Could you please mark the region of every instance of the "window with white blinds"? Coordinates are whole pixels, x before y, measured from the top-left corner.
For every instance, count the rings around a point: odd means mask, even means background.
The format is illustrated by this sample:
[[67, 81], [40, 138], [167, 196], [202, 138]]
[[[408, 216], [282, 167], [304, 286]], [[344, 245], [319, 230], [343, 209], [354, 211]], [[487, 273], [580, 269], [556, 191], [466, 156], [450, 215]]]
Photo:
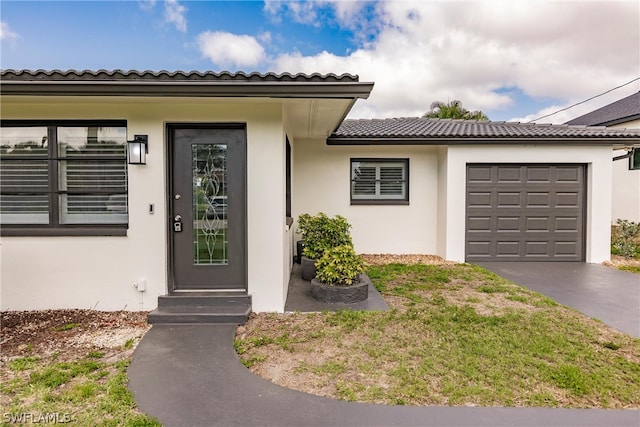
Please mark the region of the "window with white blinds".
[[23, 229], [28, 226], [34, 229], [60, 229], [82, 226], [88, 227], [113, 226], [127, 227], [128, 219], [126, 132], [126, 122], [59, 123], [3, 122], [0, 135], [0, 223], [3, 229], [17, 227]]
[[366, 203], [408, 203], [408, 177], [409, 163], [408, 159], [351, 159], [351, 200], [353, 204]]

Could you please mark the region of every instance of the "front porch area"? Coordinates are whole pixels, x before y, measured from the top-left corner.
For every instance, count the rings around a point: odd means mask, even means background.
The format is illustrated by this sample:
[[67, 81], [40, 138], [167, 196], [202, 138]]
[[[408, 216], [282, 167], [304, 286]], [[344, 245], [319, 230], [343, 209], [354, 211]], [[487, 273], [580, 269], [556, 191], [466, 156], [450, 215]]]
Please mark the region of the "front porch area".
[[290, 276], [288, 291], [285, 307], [285, 312], [317, 312], [328, 311], [351, 310], [384, 311], [389, 310], [389, 307], [378, 291], [373, 286], [369, 286], [368, 298], [364, 301], [350, 304], [338, 303], [325, 303], [318, 301], [311, 296], [311, 285], [310, 281], [303, 280], [300, 273], [300, 264], [294, 263]]

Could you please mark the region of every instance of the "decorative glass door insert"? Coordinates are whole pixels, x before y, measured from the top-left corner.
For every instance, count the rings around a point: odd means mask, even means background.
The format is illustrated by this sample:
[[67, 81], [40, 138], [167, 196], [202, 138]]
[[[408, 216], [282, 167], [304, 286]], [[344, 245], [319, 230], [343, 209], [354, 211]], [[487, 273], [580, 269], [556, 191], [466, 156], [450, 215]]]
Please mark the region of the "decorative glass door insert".
[[227, 203], [227, 144], [194, 144], [190, 147], [192, 151], [193, 203], [193, 225], [194, 265], [211, 264], [224, 265], [228, 263], [228, 247], [227, 230], [228, 226]]

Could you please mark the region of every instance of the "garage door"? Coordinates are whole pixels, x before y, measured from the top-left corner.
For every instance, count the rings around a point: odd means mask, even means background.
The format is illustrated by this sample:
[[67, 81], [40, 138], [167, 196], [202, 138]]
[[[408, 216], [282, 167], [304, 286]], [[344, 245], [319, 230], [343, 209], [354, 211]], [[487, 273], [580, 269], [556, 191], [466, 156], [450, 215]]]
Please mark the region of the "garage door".
[[584, 231], [585, 165], [505, 164], [494, 165], [482, 164], [468, 164], [467, 169], [466, 214], [466, 261], [584, 261]]

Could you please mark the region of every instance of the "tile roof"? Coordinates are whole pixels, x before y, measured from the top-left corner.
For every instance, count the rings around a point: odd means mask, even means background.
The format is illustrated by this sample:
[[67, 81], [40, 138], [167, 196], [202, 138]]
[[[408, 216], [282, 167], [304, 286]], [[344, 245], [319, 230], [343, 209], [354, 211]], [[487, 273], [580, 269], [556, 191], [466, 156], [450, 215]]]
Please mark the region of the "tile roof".
[[0, 70], [0, 94], [19, 96], [131, 96], [154, 97], [241, 97], [327, 99], [355, 99], [368, 97], [374, 85], [372, 82], [360, 82], [358, 75], [342, 74], [262, 73], [195, 71], [185, 72], [121, 70], [7, 70]]
[[569, 121], [565, 124], [572, 125], [585, 125], [589, 126], [598, 125], [612, 125], [622, 123], [633, 120], [640, 119], [640, 91], [636, 93], [607, 105], [598, 109]]
[[573, 139], [618, 139], [623, 138], [636, 139], [635, 143], [640, 143], [640, 130], [626, 130], [601, 127], [594, 127], [525, 123], [422, 118], [390, 118], [388, 119], [373, 119], [345, 120], [340, 126], [328, 139], [328, 143], [332, 144], [349, 143], [357, 144], [369, 141], [380, 143], [430, 143], [434, 144], [443, 143], [448, 144], [453, 139], [468, 141], [469, 140], [515, 140], [538, 139], [568, 140]]
[[278, 74], [273, 72], [265, 73], [253, 72], [249, 73], [224, 71], [220, 72], [178, 71], [172, 72], [164, 70], [160, 71], [116, 70], [25, 70], [2, 69], [0, 73], [0, 80], [40, 81], [99, 80], [138, 80], [161, 81], [225, 81], [250, 82], [358, 82], [360, 78], [356, 75], [346, 74], [339, 75], [333, 74], [322, 74], [316, 73], [310, 74], [296, 73], [298, 74], [284, 73]]

